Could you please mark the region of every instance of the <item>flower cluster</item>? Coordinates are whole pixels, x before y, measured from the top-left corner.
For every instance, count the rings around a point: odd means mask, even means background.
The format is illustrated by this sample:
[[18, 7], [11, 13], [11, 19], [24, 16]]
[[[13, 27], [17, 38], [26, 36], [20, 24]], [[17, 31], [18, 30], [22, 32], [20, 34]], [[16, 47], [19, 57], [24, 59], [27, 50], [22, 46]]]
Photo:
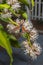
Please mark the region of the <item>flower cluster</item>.
[[[5, 4], [5, 8], [3, 10], [3, 13], [1, 13], [1, 17], [4, 18], [11, 18], [13, 13], [15, 15], [17, 16], [15, 12], [19, 10], [21, 6], [20, 7], [20, 2], [17, 1], [19, 0], [6, 0], [7, 6]], [[0, 2], [1, 4], [2, 2], [2, 0]], [[8, 6], [10, 8], [6, 8]], [[4, 5], [3, 4], [3, 6], [4, 6]], [[1, 6], [0, 5], [0, 7], [1, 7]]]
[[[19, 37], [17, 40], [20, 39], [22, 36], [25, 40], [22, 40], [21, 47], [24, 50], [25, 54], [27, 54], [31, 56], [31, 58], [34, 60], [34, 59], [36, 59], [38, 55], [40, 55], [41, 52], [42, 50], [39, 44], [37, 42], [34, 41], [38, 38], [38, 33], [37, 30], [33, 27], [33, 25], [30, 20], [28, 20], [28, 19], [24, 5], [26, 4], [28, 6], [28, 2], [26, 0], [23, 1], [23, 0], [21, 1], [21, 0], [6, 0], [6, 3], [5, 4], [3, 4], [2, 5], [0, 4], [0, 9], [1, 9], [0, 17], [2, 20], [4, 20], [4, 21], [9, 21], [7, 22], [8, 23], [6, 27], [8, 29], [8, 31], [10, 34], [14, 34], [17, 39], [17, 34]], [[32, 0], [33, 3], [33, 0]], [[22, 3], [24, 3], [22, 4]], [[25, 4], [23, 5], [23, 4]], [[2, 11], [2, 10], [4, 10]], [[25, 34], [25, 33], [27, 33]], [[7, 3], [7, 4], [6, 3]], [[22, 7], [23, 6], [23, 7]], [[22, 9], [23, 9], [23, 10]], [[20, 35], [20, 36], [19, 35]]]
[[38, 43], [36, 42], [35, 41], [31, 47], [28, 45], [28, 41], [26, 40], [24, 41], [23, 41], [21, 45], [23, 50], [25, 51], [23, 52], [27, 55], [28, 54], [31, 58], [32, 60], [37, 59], [37, 55], [38, 56], [41, 54], [42, 50], [42, 49]]
[[[29, 54], [33, 60], [37, 58], [37, 55], [38, 57], [41, 53], [42, 49], [39, 44], [35, 41], [38, 37], [38, 33], [36, 29], [34, 28], [33, 27], [32, 23], [30, 21], [26, 21], [25, 19], [25, 21], [23, 20], [19, 21], [19, 19], [17, 19], [17, 23], [20, 25], [18, 26], [17, 27], [11, 24], [8, 24], [7, 27], [9, 29], [9, 33], [10, 32], [18, 34], [19, 33], [20, 34], [21, 33], [21, 36], [19, 38], [23, 35], [22, 34], [28, 33], [30, 37], [30, 42], [26, 39], [24, 42], [22, 39], [21, 47], [24, 51], [25, 54]], [[21, 28], [21, 32], [20, 31]], [[21, 21], [22, 21], [22, 22], [21, 23]], [[22, 25], [21, 26], [21, 24], [22, 24]], [[15, 31], [15, 29], [16, 29], [16, 30]], [[30, 44], [29, 45], [29, 43], [30, 43]], [[30, 47], [30, 45], [31, 45], [31, 46]]]
[[2, 13], [1, 16], [2, 18], [6, 18], [11, 17], [11, 13], [7, 12], [8, 13]]
[[11, 5], [11, 8], [15, 10], [16, 10], [21, 7], [19, 2], [17, 1], [19, 0], [7, 0], [7, 4]]

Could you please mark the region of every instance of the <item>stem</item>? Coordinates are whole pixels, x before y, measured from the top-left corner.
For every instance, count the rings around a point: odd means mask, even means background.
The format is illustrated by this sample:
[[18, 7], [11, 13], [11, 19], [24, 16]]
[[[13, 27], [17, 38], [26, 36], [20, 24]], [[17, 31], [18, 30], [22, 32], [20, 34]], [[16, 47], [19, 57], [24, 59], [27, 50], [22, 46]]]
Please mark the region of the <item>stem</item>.
[[31, 48], [32, 46], [30, 39], [30, 36], [28, 34], [28, 43]]
[[17, 26], [19, 25], [10, 18], [8, 18], [11, 23]]
[[10, 65], [12, 65], [13, 61], [12, 55], [10, 58]]

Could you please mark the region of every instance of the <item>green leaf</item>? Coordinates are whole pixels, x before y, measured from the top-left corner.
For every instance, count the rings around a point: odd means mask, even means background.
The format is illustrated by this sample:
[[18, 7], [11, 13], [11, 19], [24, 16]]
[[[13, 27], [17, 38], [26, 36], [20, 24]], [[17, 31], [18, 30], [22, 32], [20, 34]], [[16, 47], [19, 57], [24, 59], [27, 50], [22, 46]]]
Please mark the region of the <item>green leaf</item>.
[[28, 0], [17, 0], [24, 4], [28, 6], [29, 6]]
[[18, 26], [19, 25], [10, 18], [7, 19], [11, 22], [9, 23], [11, 23]]
[[0, 30], [3, 30], [4, 29], [2, 25], [0, 23]]
[[26, 12], [27, 11], [19, 10], [19, 14], [21, 14], [24, 19], [28, 19], [28, 16]]
[[9, 34], [9, 38], [15, 41], [16, 40], [17, 40], [15, 36]]
[[9, 35], [9, 38], [11, 42], [11, 46], [18, 48], [20, 48], [20, 46], [18, 42], [18, 41], [15, 36], [11, 35]]
[[25, 11], [22, 15], [23, 18], [28, 19], [27, 13]]
[[2, 18], [0, 15], [0, 20], [4, 21], [5, 22], [13, 24], [17, 26], [18, 26], [18, 24], [10, 18]]
[[32, 6], [33, 8], [34, 4], [34, 0], [31, 0]]
[[7, 39], [7, 35], [4, 31], [0, 30], [0, 46], [1, 46], [6, 49], [7, 52], [10, 57], [11, 61], [11, 65], [13, 61], [12, 53], [12, 49], [8, 38]]
[[13, 14], [17, 17], [19, 16], [11, 7], [10, 5], [6, 4], [0, 4], [0, 10], [5, 9], [3, 8], [7, 9]]
[[0, 4], [0, 9], [5, 9], [3, 8], [9, 9], [11, 7], [7, 4]]

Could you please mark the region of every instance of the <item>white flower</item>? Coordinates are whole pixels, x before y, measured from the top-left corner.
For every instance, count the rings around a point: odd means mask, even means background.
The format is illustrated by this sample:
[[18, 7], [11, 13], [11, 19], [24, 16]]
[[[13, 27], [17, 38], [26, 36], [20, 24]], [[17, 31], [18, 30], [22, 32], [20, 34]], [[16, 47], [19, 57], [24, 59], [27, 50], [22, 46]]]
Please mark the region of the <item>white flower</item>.
[[25, 29], [29, 31], [30, 32], [33, 27], [32, 23], [28, 21], [25, 21], [23, 25]]
[[28, 42], [29, 41], [26, 40], [22, 41], [21, 45], [21, 48], [27, 56], [27, 54], [30, 55], [31, 59], [33, 60], [37, 59], [37, 58], [41, 53], [42, 49], [38, 43], [33, 43], [31, 48], [28, 44]]
[[11, 3], [11, 5], [18, 2], [18, 0], [9, 0], [5, 1], [8, 2], [6, 3], [10, 5]]
[[21, 19], [17, 18], [16, 21], [20, 26], [22, 24], [23, 26], [24, 21], [25, 23], [24, 19], [20, 20]]
[[27, 40], [23, 41], [22, 43], [26, 49], [27, 47], [28, 49], [28, 44]]
[[6, 0], [7, 4], [12, 4], [12, 0]]
[[30, 32], [30, 39], [33, 41], [37, 39], [38, 37], [38, 33], [36, 29], [34, 27]]
[[4, 12], [7, 13], [8, 11], [8, 9], [4, 8]]
[[28, 45], [27, 40], [26, 40], [22, 41], [22, 42], [21, 46], [25, 48], [28, 48]]
[[29, 54], [30, 48], [28, 44], [28, 41], [26, 40], [24, 41], [22, 41], [21, 46], [21, 47], [23, 50], [25, 54]]
[[12, 24], [8, 24], [7, 27], [7, 28], [10, 34], [11, 33], [19, 33], [20, 28]]
[[12, 24], [8, 24], [7, 27], [7, 28], [11, 29], [11, 30], [15, 28], [16, 27]]
[[41, 46], [36, 42], [34, 42], [31, 49], [30, 48], [30, 53], [29, 51], [31, 58], [34, 59], [32, 60], [37, 59], [37, 57], [41, 54], [42, 50]]
[[17, 0], [13, 0], [13, 2], [17, 3], [19, 1]]
[[8, 12], [7, 13], [3, 14], [5, 13], [1, 14], [2, 19], [3, 18], [8, 18], [12, 16], [12, 14]]
[[8, 24], [7, 27], [7, 28], [10, 34], [11, 32], [12, 34], [12, 30], [16, 27], [12, 24]]
[[33, 60], [37, 58], [37, 56], [34, 52], [31, 47], [30, 48], [26, 39], [25, 41], [23, 41], [21, 45], [23, 50], [26, 55], [28, 55], [26, 54], [30, 55], [31, 59]]
[[36, 54], [32, 51], [31, 47], [29, 47], [27, 40], [26, 40], [22, 42], [22, 47], [24, 51], [24, 52], [27, 56], [27, 53], [29, 55], [30, 53], [30, 56], [33, 60], [37, 58]]
[[18, 34], [20, 31], [19, 29], [14, 32], [14, 33]]
[[37, 55], [31, 50], [30, 51], [30, 55], [32, 60], [33, 60], [37, 59]]
[[12, 5], [12, 9], [16, 10], [21, 7], [19, 3], [16, 3]]
[[25, 50], [24, 51], [25, 55], [29, 54], [29, 50], [27, 49]]
[[33, 43], [34, 49], [35, 49], [37, 53], [35, 54], [40, 55], [42, 51], [42, 49], [39, 43], [35, 42]]
[[16, 21], [19, 25], [20, 23], [20, 21], [17, 17]]

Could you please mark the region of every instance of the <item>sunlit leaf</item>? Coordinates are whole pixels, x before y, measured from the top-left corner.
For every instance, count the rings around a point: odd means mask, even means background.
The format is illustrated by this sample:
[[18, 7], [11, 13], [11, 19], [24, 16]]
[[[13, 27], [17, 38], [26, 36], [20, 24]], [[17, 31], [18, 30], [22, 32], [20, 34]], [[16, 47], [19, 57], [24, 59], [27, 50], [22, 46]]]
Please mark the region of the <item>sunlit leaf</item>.
[[33, 7], [34, 5], [34, 0], [31, 0], [32, 4]]
[[26, 12], [25, 11], [22, 15], [23, 18], [27, 19], [28, 17]]
[[6, 8], [7, 9], [11, 7], [7, 4], [0, 4], [0, 9], [2, 9]]
[[11, 23], [18, 26], [18, 24], [10, 18], [7, 19], [11, 22], [9, 23]]
[[6, 49], [7, 52], [10, 57], [11, 61], [11, 64], [13, 62], [12, 51], [12, 50], [8, 37], [7, 39], [7, 35], [4, 31], [0, 30], [0, 46], [1, 46]]
[[10, 18], [2, 18], [0, 15], [0, 20], [4, 21], [5, 22], [13, 24], [18, 26], [18, 24]]

